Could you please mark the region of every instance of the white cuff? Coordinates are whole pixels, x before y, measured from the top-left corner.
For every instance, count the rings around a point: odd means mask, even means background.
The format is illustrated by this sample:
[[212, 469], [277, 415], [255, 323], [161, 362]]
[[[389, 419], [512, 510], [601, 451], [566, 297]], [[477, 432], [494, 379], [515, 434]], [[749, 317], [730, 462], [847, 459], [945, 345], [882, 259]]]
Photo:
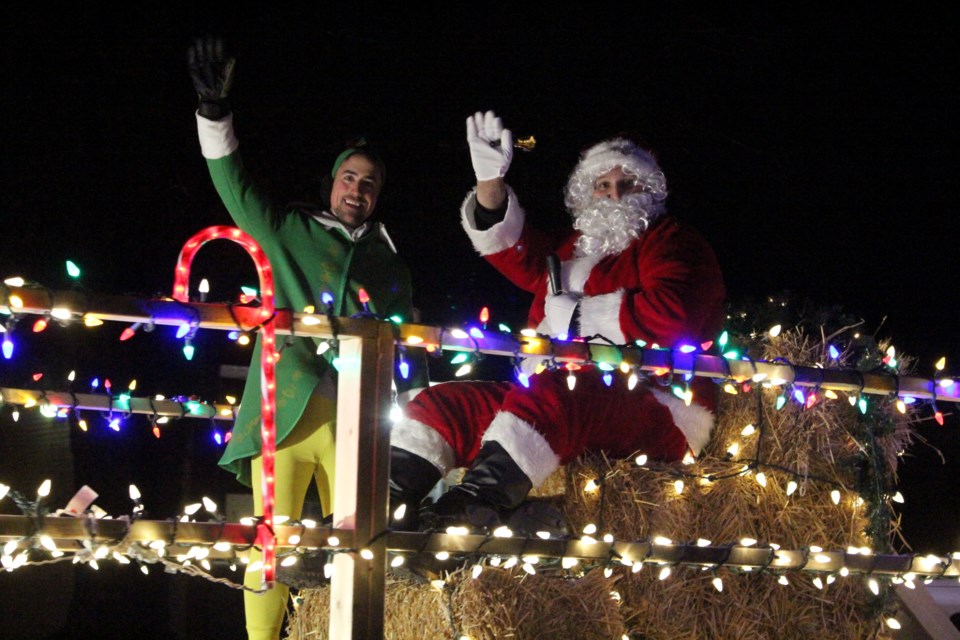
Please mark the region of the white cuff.
[[624, 297], [624, 290], [619, 290], [613, 293], [594, 296], [586, 296], [582, 298], [580, 307], [579, 322], [580, 334], [584, 336], [600, 335], [615, 344], [625, 344], [627, 340], [621, 328], [619, 316]]
[[232, 121], [234, 117], [232, 113], [219, 120], [211, 120], [197, 114], [198, 134], [203, 157], [212, 160], [220, 159], [231, 154], [236, 151], [239, 145], [238, 141], [234, 134]]
[[440, 471], [441, 475], [445, 475], [454, 468], [455, 457], [452, 449], [439, 433], [424, 423], [408, 418], [403, 418], [394, 425], [391, 431], [390, 445], [410, 452], [430, 462]]
[[461, 207], [461, 223], [476, 251], [483, 256], [500, 252], [513, 246], [518, 242], [524, 225], [525, 213], [518, 203], [515, 194], [507, 184], [507, 209], [504, 219], [486, 230], [481, 231], [477, 227], [475, 212], [477, 205], [475, 188], [468, 193]]
[[545, 482], [559, 466], [560, 458], [551, 448], [546, 439], [527, 422], [508, 412], [498, 412], [482, 437], [481, 442], [492, 440], [500, 443], [532, 483], [534, 489]]

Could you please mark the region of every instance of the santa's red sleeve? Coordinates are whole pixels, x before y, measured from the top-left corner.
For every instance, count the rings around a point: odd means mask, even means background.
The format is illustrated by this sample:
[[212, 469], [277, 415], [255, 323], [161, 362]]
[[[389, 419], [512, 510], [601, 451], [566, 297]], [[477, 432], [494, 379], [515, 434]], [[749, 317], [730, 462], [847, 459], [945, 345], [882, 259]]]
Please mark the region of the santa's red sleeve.
[[546, 290], [546, 257], [555, 251], [556, 241], [553, 237], [526, 224], [526, 213], [518, 202], [514, 191], [507, 185], [507, 206], [504, 220], [485, 230], [479, 230], [475, 215], [477, 206], [475, 189], [468, 194], [461, 207], [461, 223], [476, 251], [516, 286], [530, 293]]

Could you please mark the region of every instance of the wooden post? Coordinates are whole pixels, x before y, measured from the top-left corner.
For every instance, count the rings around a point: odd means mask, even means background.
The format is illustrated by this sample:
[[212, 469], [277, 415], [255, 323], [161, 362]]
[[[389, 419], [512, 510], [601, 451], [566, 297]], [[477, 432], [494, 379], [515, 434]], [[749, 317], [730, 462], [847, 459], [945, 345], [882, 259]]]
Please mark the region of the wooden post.
[[[344, 338], [339, 343], [338, 411], [336, 437], [336, 473], [334, 493], [334, 527], [354, 531], [357, 551], [335, 554], [331, 585], [329, 638], [371, 640], [383, 637], [387, 543], [387, 518], [390, 430], [389, 417], [395, 338], [391, 324], [380, 322], [374, 337]], [[360, 549], [373, 552], [373, 559], [360, 558]]]

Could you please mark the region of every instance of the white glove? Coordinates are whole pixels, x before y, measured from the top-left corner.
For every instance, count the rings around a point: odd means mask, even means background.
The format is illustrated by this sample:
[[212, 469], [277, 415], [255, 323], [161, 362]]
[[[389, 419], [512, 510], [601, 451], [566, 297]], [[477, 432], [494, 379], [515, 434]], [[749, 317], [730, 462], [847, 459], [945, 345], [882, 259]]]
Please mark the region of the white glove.
[[581, 296], [568, 293], [553, 295], [547, 295], [545, 301], [545, 317], [540, 326], [541, 331], [553, 337], [570, 334], [571, 324], [577, 306], [581, 299]]
[[512, 133], [509, 129], [504, 129], [501, 119], [490, 110], [485, 113], [479, 112], [467, 118], [467, 140], [469, 145], [472, 163], [478, 181], [485, 181], [505, 176], [512, 160], [513, 152], [513, 144]]

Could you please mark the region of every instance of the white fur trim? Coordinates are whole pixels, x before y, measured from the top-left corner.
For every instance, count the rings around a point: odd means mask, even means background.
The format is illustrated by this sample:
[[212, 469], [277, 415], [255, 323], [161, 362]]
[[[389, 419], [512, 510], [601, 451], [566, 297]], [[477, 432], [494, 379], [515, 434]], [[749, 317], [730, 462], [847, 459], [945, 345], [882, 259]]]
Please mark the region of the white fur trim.
[[483, 231], [477, 228], [475, 213], [477, 205], [476, 198], [476, 189], [470, 190], [461, 206], [461, 223], [476, 251], [481, 255], [488, 255], [500, 252], [513, 246], [518, 242], [523, 228], [525, 217], [525, 212], [520, 206], [512, 189], [507, 184], [507, 208], [504, 220]]
[[197, 113], [198, 134], [203, 157], [212, 160], [220, 159], [231, 154], [236, 151], [239, 145], [238, 141], [234, 134], [232, 122], [233, 117], [232, 113], [219, 120], [212, 120], [202, 117]]
[[494, 418], [482, 438], [481, 442], [492, 440], [500, 443], [531, 481], [534, 489], [544, 483], [559, 466], [560, 460], [550, 447], [543, 435], [536, 431], [533, 426], [508, 412], [499, 412]]
[[425, 424], [409, 418], [403, 418], [394, 425], [391, 431], [390, 445], [411, 452], [432, 463], [444, 475], [454, 468], [455, 458], [452, 449], [439, 433]]
[[402, 393], [398, 393], [396, 399], [398, 405], [402, 408], [421, 392], [426, 388], [424, 387], [419, 387], [415, 388], [412, 388]]
[[653, 156], [648, 152], [638, 147], [631, 141], [621, 138], [614, 138], [595, 145], [582, 154], [581, 159], [573, 173], [587, 176], [591, 181], [615, 167], [620, 166], [631, 173], [642, 177], [661, 170]]
[[621, 328], [619, 315], [625, 293], [622, 289], [612, 293], [593, 296], [586, 296], [581, 299], [579, 316], [580, 328], [580, 335], [584, 336], [601, 335], [615, 344], [624, 344], [626, 340]]
[[582, 293], [586, 283], [593, 269], [596, 265], [604, 256], [601, 255], [580, 257], [570, 261], [565, 261], [561, 263], [561, 280], [563, 284], [564, 291], [574, 293]]
[[682, 400], [666, 392], [651, 390], [656, 396], [658, 402], [669, 409], [674, 422], [684, 435], [690, 448], [691, 448], [696, 456], [709, 441], [714, 423], [714, 416], [710, 411], [700, 405], [692, 404], [688, 405]]

